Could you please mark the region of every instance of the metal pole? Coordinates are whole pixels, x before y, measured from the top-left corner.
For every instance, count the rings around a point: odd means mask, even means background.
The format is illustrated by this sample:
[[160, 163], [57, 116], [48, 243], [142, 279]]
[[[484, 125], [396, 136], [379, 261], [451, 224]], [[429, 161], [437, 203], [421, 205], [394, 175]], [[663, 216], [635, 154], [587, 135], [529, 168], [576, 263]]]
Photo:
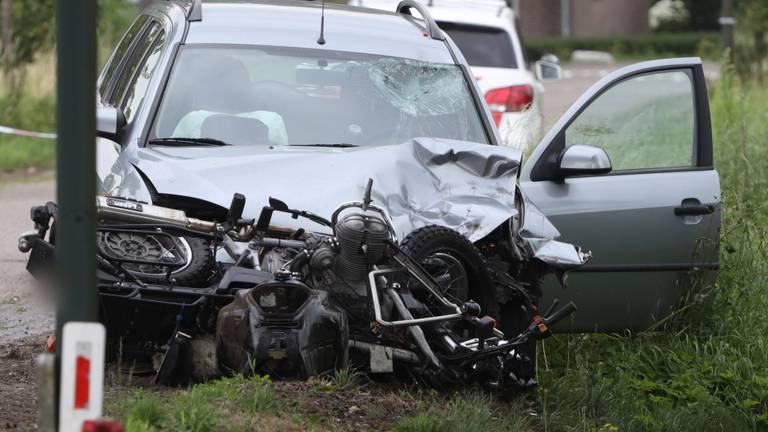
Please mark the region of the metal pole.
[[[95, 140], [96, 18], [97, 0], [56, 0], [57, 30], [56, 34], [57, 48], [57, 191], [58, 211], [56, 221], [56, 261], [58, 282], [57, 317], [56, 321], [58, 346], [61, 346], [61, 328], [68, 321], [94, 321], [98, 320], [97, 297], [95, 282], [95, 191], [96, 187], [95, 168]], [[57, 386], [60, 377], [57, 372]], [[62, 352], [57, 348], [57, 356]]]
[[572, 21], [571, 0], [560, 0], [560, 20], [561, 36], [566, 37], [571, 36], [572, 30], [571, 25]]
[[68, 321], [97, 321], [97, 295], [95, 289], [95, 192], [96, 188], [95, 165], [95, 145], [96, 17], [96, 0], [57, 0], [57, 54], [58, 58], [57, 113], [57, 188], [58, 211], [56, 223], [57, 273], [60, 284], [57, 313], [57, 331]]
[[733, 15], [733, 0], [722, 0], [721, 11], [721, 15], [719, 19], [720, 26], [721, 24], [723, 49], [727, 51], [729, 58], [732, 58], [732, 53], [734, 45], [734, 26], [736, 21]]

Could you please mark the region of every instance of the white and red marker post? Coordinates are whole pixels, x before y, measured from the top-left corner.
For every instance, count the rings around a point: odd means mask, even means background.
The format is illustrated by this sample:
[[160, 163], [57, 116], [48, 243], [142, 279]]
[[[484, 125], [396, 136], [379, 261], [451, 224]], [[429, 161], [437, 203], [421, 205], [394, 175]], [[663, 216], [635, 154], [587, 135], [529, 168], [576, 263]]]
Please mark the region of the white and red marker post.
[[83, 322], [69, 321], [63, 327], [61, 346], [60, 388], [59, 401], [59, 432], [80, 432], [84, 430], [84, 422], [91, 420], [96, 420], [102, 417], [105, 350], [105, 328], [101, 323], [93, 322]]

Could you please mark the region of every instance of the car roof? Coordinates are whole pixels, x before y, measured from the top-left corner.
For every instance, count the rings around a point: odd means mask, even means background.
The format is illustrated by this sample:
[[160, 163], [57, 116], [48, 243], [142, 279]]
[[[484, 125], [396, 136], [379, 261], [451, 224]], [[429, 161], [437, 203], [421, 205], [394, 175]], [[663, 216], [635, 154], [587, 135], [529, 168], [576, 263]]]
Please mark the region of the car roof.
[[203, 1], [202, 6], [202, 20], [190, 23], [186, 44], [230, 44], [309, 48], [408, 58], [437, 63], [455, 63], [454, 59], [444, 41], [429, 38], [424, 32], [423, 21], [401, 14], [390, 12], [329, 3], [325, 4], [325, 45], [317, 44], [320, 31], [321, 3], [306, 1], [280, 1], [276, 2], [246, 1], [233, 1], [217, 2]]

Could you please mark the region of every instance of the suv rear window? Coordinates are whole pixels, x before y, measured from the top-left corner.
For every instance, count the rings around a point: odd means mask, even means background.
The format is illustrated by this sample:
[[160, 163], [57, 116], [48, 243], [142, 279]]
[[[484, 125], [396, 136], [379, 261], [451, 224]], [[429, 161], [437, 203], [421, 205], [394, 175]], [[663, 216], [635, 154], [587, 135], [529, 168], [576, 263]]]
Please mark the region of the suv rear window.
[[517, 68], [515, 53], [509, 34], [504, 30], [494, 27], [461, 24], [448, 22], [438, 22], [439, 27], [448, 33], [459, 48], [470, 65], [480, 67]]

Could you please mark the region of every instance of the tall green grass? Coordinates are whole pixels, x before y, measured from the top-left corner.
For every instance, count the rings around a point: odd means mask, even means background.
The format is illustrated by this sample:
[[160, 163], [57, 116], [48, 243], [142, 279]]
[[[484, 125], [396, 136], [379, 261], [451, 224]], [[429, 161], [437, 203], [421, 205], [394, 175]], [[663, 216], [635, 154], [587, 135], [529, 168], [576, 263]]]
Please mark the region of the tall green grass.
[[519, 400], [504, 407], [504, 409], [487, 394], [476, 391], [455, 394], [446, 402], [433, 404], [429, 409], [414, 416], [403, 419], [396, 424], [395, 431], [400, 432], [479, 432], [490, 431], [519, 432], [531, 430], [533, 426], [533, 417], [526, 412], [525, 401]]

